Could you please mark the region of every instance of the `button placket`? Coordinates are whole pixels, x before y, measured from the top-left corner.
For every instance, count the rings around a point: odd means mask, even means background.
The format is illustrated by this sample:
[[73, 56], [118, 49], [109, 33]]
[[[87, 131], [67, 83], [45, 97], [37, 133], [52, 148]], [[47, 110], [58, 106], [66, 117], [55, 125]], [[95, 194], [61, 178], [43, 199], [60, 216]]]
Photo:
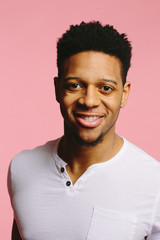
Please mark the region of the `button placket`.
[[66, 179], [66, 185], [67, 187], [71, 186], [72, 183], [71, 182], [69, 178], [68, 180], [68, 175], [65, 169], [66, 168], [62, 166], [60, 169], [61, 174], [63, 174], [63, 175]]
[[69, 182], [68, 180], [66, 183], [66, 187], [67, 185], [69, 187], [71, 184], [70, 180]]
[[64, 173], [65, 170], [64, 167], [61, 167], [61, 173]]

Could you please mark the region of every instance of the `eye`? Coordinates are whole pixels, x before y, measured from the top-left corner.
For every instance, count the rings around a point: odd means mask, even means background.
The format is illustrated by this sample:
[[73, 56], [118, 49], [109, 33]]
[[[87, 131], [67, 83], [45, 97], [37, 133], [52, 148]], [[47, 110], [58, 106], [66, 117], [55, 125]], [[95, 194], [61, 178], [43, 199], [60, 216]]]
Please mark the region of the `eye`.
[[69, 83], [67, 86], [68, 89], [72, 91], [75, 91], [80, 89], [82, 87], [77, 83]]
[[111, 87], [107, 86], [102, 86], [101, 88], [103, 92], [109, 93], [110, 92], [113, 90]]

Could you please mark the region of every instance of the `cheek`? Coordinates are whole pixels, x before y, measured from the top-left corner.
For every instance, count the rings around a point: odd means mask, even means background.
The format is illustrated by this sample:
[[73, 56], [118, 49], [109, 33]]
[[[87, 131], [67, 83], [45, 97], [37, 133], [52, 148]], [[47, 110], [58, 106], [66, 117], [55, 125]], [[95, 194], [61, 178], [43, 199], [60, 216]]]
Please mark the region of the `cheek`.
[[64, 115], [70, 114], [70, 113], [74, 107], [75, 103], [75, 99], [74, 96], [68, 95], [67, 94], [61, 99], [60, 103], [61, 113], [62, 111], [63, 115], [66, 114]]
[[111, 111], [112, 112], [117, 112], [115, 111], [119, 110], [121, 103], [121, 97], [119, 94], [118, 96], [114, 97], [116, 96], [110, 97], [109, 97], [103, 101], [107, 109]]
[[73, 94], [65, 94], [63, 98], [63, 104], [67, 107], [69, 108], [70, 107], [74, 106], [76, 104], [78, 97], [77, 95]]

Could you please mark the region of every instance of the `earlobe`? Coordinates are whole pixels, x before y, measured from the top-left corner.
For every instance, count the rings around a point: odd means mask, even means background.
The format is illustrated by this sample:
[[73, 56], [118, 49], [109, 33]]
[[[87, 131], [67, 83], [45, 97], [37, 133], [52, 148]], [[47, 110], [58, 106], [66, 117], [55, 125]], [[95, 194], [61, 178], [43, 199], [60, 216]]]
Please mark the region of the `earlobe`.
[[57, 102], [59, 102], [59, 81], [58, 77], [54, 77], [54, 80], [55, 92]]
[[122, 108], [126, 105], [130, 91], [131, 83], [130, 82], [126, 82], [123, 88], [123, 93], [121, 103], [121, 108]]

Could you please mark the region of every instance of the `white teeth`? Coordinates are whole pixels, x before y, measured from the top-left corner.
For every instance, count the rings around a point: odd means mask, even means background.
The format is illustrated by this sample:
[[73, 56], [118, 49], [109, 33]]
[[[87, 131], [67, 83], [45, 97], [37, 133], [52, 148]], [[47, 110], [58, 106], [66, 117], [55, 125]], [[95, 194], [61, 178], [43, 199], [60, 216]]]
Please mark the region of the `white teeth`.
[[96, 116], [92, 116], [88, 117], [81, 117], [87, 121], [93, 121], [98, 119], [100, 117]]

